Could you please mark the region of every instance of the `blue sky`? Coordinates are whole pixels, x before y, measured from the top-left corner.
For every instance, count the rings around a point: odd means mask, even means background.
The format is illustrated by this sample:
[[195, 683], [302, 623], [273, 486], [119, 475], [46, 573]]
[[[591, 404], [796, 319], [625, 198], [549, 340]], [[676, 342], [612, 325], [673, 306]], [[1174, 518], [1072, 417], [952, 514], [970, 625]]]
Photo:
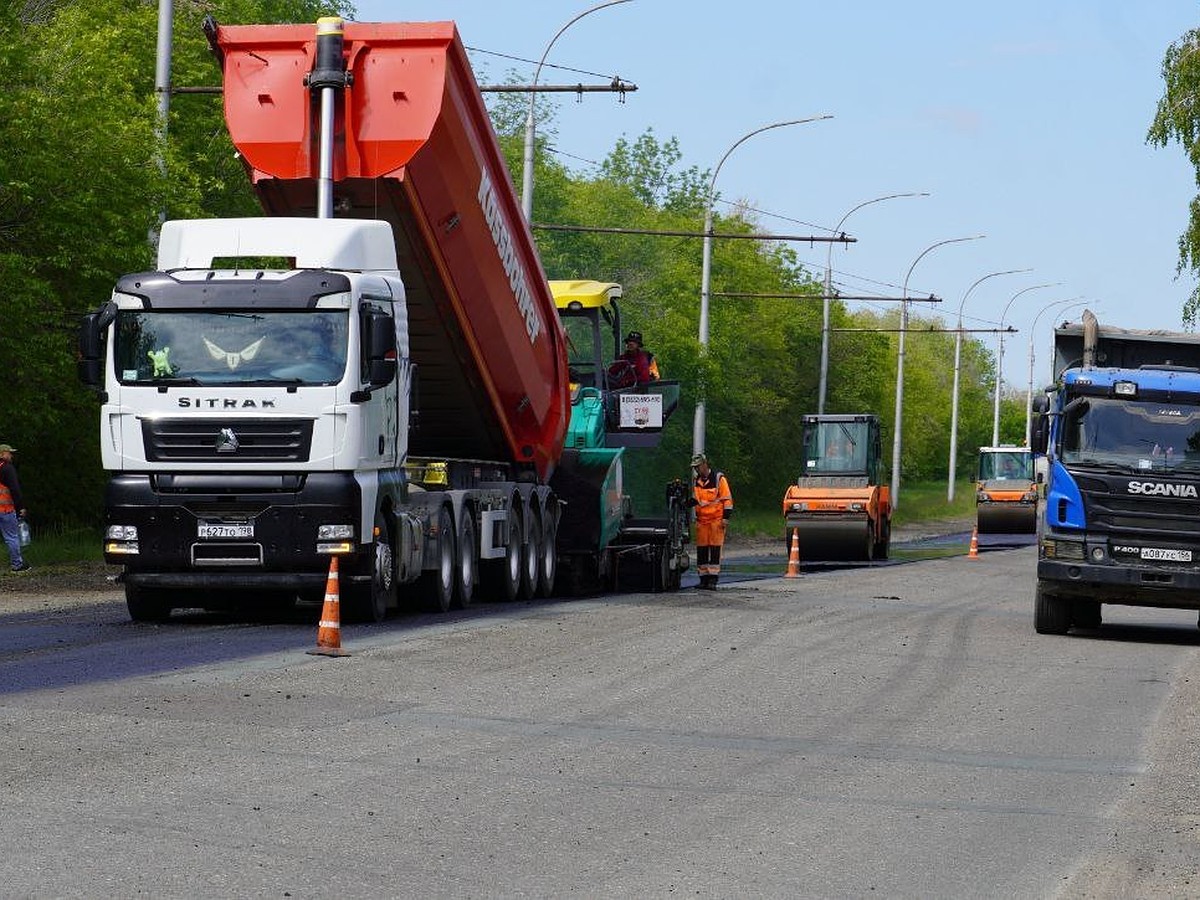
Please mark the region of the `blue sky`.
[[[740, 4], [652, 0], [634, 0], [586, 14], [555, 41], [540, 81], [599, 83], [614, 74], [639, 86], [622, 104], [606, 93], [558, 99], [555, 146], [569, 167], [586, 172], [622, 135], [632, 139], [651, 128], [659, 139], [677, 138], [686, 164], [710, 171], [742, 135], [773, 122], [829, 114], [834, 119], [766, 131], [738, 146], [720, 170], [716, 189], [724, 201], [742, 201], [759, 211], [762, 227], [776, 233], [827, 234], [853, 206], [888, 194], [927, 191], [931, 196], [871, 203], [851, 215], [842, 228], [859, 242], [832, 252], [833, 280], [843, 293], [897, 296], [909, 270], [909, 296], [941, 296], [936, 312], [953, 324], [961, 303], [966, 328], [994, 328], [1002, 316], [1020, 332], [1005, 339], [1004, 380], [1024, 390], [1033, 336], [1036, 380], [1049, 379], [1049, 334], [1060, 309], [1075, 319], [1083, 309], [1050, 303], [1084, 297], [1103, 322], [1126, 327], [1179, 329], [1182, 304], [1195, 286], [1191, 276], [1176, 277], [1177, 245], [1195, 189], [1195, 175], [1177, 144], [1159, 150], [1144, 142], [1162, 88], [1161, 63], [1166, 46], [1200, 23], [1200, 6], [1179, 0], [1135, 4], [1122, 0], [1011, 0], [1002, 4], [869, 0], [847, 3], [748, 0]], [[481, 82], [501, 81], [511, 69], [529, 77], [554, 33], [594, 2], [447, 0], [358, 0], [358, 20], [456, 21]], [[800, 257], [819, 278], [824, 274], [828, 245], [796, 245]], [[1027, 268], [1034, 272], [988, 278], [963, 299], [973, 282], [993, 272]], [[985, 239], [949, 244], [920, 255], [939, 241], [982, 234]], [[550, 69], [551, 63], [605, 76], [598, 78]], [[1057, 282], [1057, 286], [1015, 294], [1030, 286]]]

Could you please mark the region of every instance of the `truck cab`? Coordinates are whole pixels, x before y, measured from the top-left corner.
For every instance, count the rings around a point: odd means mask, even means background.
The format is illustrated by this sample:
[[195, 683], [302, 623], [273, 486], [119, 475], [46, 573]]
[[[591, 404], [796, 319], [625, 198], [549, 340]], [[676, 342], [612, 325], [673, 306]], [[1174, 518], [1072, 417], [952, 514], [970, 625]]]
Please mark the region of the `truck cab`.
[[1200, 392], [1200, 343], [1195, 336], [1100, 327], [1091, 313], [1085, 311], [1083, 324], [1056, 330], [1056, 359], [1066, 365], [1059, 373], [1033, 440], [1035, 451], [1046, 452], [1048, 467], [1038, 555], [1034, 626], [1040, 634], [1064, 634], [1072, 628], [1099, 627], [1103, 603], [1200, 610]]

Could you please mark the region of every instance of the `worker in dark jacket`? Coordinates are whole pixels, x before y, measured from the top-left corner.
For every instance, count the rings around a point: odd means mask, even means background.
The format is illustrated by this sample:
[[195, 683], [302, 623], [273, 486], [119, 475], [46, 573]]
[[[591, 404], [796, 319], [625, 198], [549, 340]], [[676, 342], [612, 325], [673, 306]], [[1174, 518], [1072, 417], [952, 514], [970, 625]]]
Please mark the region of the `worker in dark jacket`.
[[692, 505], [695, 509], [696, 527], [697, 568], [700, 578], [699, 588], [711, 590], [716, 588], [720, 570], [720, 558], [726, 530], [726, 523], [733, 513], [733, 501], [728, 481], [722, 473], [712, 469], [705, 454], [699, 453], [693, 457], [692, 464], [694, 472]]
[[25, 517], [26, 512], [19, 479], [11, 460], [16, 449], [5, 443], [0, 443], [0, 533], [8, 550], [12, 572], [24, 571], [32, 567], [23, 559], [19, 534], [20, 520]]
[[609, 368], [610, 386], [616, 388], [642, 385], [659, 380], [660, 375], [655, 355], [644, 349], [643, 334], [639, 331], [630, 331], [625, 340], [625, 350]]

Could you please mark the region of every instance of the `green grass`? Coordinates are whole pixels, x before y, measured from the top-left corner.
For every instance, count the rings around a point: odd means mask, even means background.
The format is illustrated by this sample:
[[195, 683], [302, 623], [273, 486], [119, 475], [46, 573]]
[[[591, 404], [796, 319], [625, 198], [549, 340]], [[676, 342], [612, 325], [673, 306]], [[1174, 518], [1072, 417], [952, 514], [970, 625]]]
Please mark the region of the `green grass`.
[[99, 529], [80, 527], [66, 528], [62, 527], [40, 528], [34, 527], [30, 544], [22, 550], [23, 556], [32, 566], [46, 566], [69, 563], [103, 561], [102, 544], [102, 534]]
[[909, 524], [922, 521], [944, 519], [973, 518], [975, 514], [975, 483], [969, 480], [956, 482], [954, 503], [947, 503], [947, 481], [901, 483], [899, 503], [893, 517], [894, 524]]

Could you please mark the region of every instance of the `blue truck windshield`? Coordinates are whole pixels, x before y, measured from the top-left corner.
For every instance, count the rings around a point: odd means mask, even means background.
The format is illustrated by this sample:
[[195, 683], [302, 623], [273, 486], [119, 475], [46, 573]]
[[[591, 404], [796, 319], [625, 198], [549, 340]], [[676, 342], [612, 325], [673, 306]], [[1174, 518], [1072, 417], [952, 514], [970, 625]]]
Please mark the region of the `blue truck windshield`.
[[171, 383], [226, 385], [286, 383], [295, 384], [331, 384], [341, 381], [347, 362], [348, 314], [347, 310], [238, 311], [121, 311], [116, 318], [114, 355], [116, 376], [122, 384]]
[[1060, 433], [1061, 458], [1064, 463], [1137, 470], [1200, 470], [1200, 410], [1197, 406], [1158, 401], [1125, 400], [1116, 398], [1084, 397], [1070, 402], [1063, 411]]

